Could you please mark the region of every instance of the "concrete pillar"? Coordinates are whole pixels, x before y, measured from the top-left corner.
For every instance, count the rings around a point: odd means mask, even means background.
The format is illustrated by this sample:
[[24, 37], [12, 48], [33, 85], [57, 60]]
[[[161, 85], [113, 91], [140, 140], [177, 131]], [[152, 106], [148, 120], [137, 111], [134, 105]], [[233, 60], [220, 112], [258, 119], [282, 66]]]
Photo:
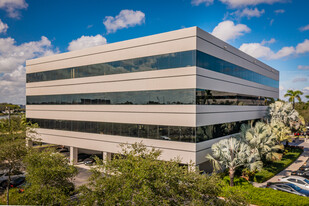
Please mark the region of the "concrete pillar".
[[103, 161], [111, 160], [111, 153], [109, 152], [103, 152]]
[[78, 148], [74, 147], [70, 147], [70, 164], [73, 165], [77, 164], [78, 158]]
[[26, 146], [29, 147], [33, 147], [33, 141], [29, 139], [26, 139]]

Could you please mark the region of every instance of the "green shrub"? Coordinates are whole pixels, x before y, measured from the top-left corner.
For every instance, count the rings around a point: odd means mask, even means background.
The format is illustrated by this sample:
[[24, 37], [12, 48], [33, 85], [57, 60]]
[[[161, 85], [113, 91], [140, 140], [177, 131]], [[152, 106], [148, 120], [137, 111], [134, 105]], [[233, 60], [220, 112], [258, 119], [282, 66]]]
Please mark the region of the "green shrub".
[[225, 186], [223, 188], [222, 196], [225, 196], [227, 194], [231, 194], [235, 193], [237, 194], [242, 193], [245, 198], [245, 201], [249, 202], [251, 204], [262, 206], [274, 206], [278, 205], [283, 206], [292, 206], [290, 205], [296, 206], [309, 205], [309, 198], [288, 193], [271, 189], [269, 188], [257, 188], [253, 186], [248, 182], [243, 179], [237, 178], [235, 180], [235, 185], [237, 186], [231, 187], [228, 185], [229, 179], [230, 178], [226, 177], [222, 180], [225, 182]]
[[257, 172], [254, 176], [252, 180], [252, 181], [262, 183], [260, 182], [264, 182], [268, 180], [283, 170], [296, 160], [300, 155], [303, 151], [303, 150], [299, 148], [287, 147], [287, 153], [283, 155], [282, 159], [278, 161], [271, 162], [265, 165], [264, 166], [262, 170]]

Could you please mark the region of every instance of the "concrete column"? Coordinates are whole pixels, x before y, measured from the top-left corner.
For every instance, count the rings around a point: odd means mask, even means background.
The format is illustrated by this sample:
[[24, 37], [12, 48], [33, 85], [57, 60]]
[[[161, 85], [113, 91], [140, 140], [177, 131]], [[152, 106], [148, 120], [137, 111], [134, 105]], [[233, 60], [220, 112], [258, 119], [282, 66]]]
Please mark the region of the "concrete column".
[[29, 147], [33, 147], [33, 141], [29, 139], [26, 139], [26, 146]]
[[70, 164], [73, 165], [77, 164], [78, 158], [78, 148], [74, 147], [70, 147]]
[[109, 152], [103, 152], [103, 161], [111, 160], [111, 153]]

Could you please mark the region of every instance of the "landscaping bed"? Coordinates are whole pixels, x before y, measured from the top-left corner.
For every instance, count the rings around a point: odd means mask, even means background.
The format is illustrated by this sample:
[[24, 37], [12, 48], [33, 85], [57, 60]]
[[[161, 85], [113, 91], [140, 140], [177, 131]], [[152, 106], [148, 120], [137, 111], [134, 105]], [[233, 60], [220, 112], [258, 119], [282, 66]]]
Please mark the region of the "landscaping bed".
[[243, 179], [237, 178], [235, 180], [235, 186], [230, 188], [229, 183], [229, 178], [225, 176], [224, 180], [225, 184], [223, 191], [222, 197], [226, 193], [230, 193], [234, 191], [236, 193], [241, 193], [247, 200], [250, 204], [252, 204], [262, 206], [274, 206], [278, 205], [283, 206], [289, 206], [293, 205], [298, 206], [309, 205], [309, 198], [275, 190], [268, 188], [257, 188], [251, 185], [250, 183]]
[[281, 160], [268, 163], [263, 166], [262, 170], [257, 172], [252, 179], [252, 181], [260, 183], [264, 182], [268, 180], [286, 168], [291, 164], [302, 154], [303, 150], [303, 149], [299, 147], [295, 147], [289, 146], [286, 149], [287, 151], [283, 156]]

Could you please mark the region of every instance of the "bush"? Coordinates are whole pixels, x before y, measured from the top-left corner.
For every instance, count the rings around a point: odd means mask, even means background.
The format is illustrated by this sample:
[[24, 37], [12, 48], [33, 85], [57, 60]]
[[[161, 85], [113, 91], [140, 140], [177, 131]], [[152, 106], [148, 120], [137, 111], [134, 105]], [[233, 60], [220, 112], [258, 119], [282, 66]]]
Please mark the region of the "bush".
[[258, 183], [264, 182], [268, 180], [283, 170], [296, 160], [300, 155], [303, 151], [303, 149], [298, 147], [287, 147], [287, 153], [284, 154], [281, 160], [277, 161], [270, 162], [265, 165], [264, 166], [262, 170], [257, 172], [251, 180], [255, 182], [260, 182]]
[[234, 193], [242, 193], [243, 195], [250, 204], [253, 204], [261, 206], [267, 206], [271, 205], [274, 206], [278, 205], [283, 206], [289, 206], [291, 205], [296, 206], [309, 205], [309, 198], [288, 193], [271, 189], [269, 188], [257, 188], [253, 186], [248, 182], [243, 179], [239, 178], [235, 179], [235, 187], [232, 187], [228, 186], [229, 180], [228, 176], [223, 179], [224, 183], [225, 181], [225, 186], [223, 189], [222, 196], [225, 196], [225, 194]]

